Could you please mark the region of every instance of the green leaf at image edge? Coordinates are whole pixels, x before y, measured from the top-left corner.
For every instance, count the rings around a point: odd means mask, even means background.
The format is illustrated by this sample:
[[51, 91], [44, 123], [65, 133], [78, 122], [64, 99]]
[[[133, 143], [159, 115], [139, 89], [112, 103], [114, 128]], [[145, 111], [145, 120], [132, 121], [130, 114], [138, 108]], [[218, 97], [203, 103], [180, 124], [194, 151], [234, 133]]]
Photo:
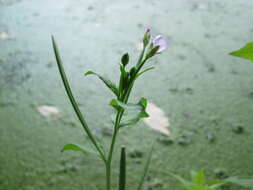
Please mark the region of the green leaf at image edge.
[[248, 43], [243, 47], [236, 51], [234, 51], [228, 54], [235, 56], [245, 59], [249, 60], [253, 62], [253, 42], [250, 42]]
[[223, 181], [229, 182], [243, 187], [249, 188], [253, 188], [253, 181], [252, 177], [251, 179], [240, 178], [236, 176], [231, 177], [227, 178]]
[[191, 171], [191, 175], [192, 179], [193, 182], [200, 185], [204, 185], [206, 183], [205, 178], [205, 174], [203, 170], [199, 170], [198, 172], [194, 171]]

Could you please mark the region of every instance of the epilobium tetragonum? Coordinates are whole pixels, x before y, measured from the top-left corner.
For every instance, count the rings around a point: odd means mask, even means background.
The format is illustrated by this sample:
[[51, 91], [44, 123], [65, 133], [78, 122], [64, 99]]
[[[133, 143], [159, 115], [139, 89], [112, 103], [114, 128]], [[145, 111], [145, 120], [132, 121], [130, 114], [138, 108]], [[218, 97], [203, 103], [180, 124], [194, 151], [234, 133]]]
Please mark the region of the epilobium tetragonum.
[[[148, 116], [145, 110], [147, 105], [147, 101], [145, 98], [141, 98], [137, 104], [127, 102], [135, 82], [137, 78], [144, 73], [155, 68], [153, 67], [143, 69], [143, 67], [149, 58], [163, 51], [167, 48], [167, 44], [165, 38], [160, 35], [156, 36], [151, 42], [151, 30], [147, 29], [143, 38], [143, 48], [138, 59], [137, 63], [128, 70], [126, 66], [129, 62], [129, 57], [128, 53], [124, 54], [121, 59], [120, 68], [120, 76], [118, 84], [115, 83], [101, 75], [91, 71], [86, 72], [85, 75], [95, 75], [114, 93], [115, 97], [110, 101], [110, 105], [114, 108], [116, 113], [114, 117], [113, 126], [113, 133], [108, 153], [104, 151], [105, 149], [99, 142], [88, 125], [76, 102], [66, 76], [58, 49], [53, 36], [52, 41], [55, 55], [60, 74], [67, 93], [74, 110], [78, 117], [88, 138], [93, 146], [94, 151], [91, 151], [86, 147], [73, 144], [67, 144], [63, 147], [62, 152], [67, 150], [80, 151], [86, 154], [92, 153], [98, 156], [102, 160], [105, 165], [106, 185], [106, 190], [111, 190], [111, 166], [113, 153], [117, 135], [121, 128], [136, 124], [141, 119]], [[122, 172], [120, 176], [120, 180], [119, 189], [124, 190], [125, 188], [125, 168], [125, 148], [122, 153], [121, 168]], [[141, 182], [137, 189], [141, 189], [142, 181]], [[147, 171], [147, 167], [145, 167], [144, 176]], [[143, 176], [141, 180], [144, 180]], [[148, 45], [150, 48], [147, 49]], [[150, 156], [148, 160], [150, 160]]]

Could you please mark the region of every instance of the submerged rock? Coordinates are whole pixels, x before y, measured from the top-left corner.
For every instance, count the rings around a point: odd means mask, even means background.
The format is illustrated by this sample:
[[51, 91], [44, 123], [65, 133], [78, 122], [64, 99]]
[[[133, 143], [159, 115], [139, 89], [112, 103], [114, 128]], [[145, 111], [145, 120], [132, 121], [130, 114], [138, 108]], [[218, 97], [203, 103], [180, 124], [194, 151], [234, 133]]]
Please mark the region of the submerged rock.
[[130, 158], [142, 158], [144, 154], [143, 153], [142, 151], [137, 150], [134, 150], [130, 151], [128, 155], [129, 155]]
[[192, 139], [188, 136], [182, 135], [177, 141], [178, 144], [181, 145], [187, 145], [191, 143], [192, 141]]
[[164, 145], [168, 145], [166, 146], [173, 144], [174, 141], [169, 137], [164, 135], [162, 135], [158, 137], [157, 138], [156, 140], [160, 143]]
[[207, 140], [210, 142], [214, 142], [216, 138], [216, 134], [213, 132], [207, 132], [206, 135]]
[[240, 125], [235, 125], [237, 126], [233, 126], [231, 127], [233, 132], [239, 134], [240, 134], [244, 132], [244, 127]]

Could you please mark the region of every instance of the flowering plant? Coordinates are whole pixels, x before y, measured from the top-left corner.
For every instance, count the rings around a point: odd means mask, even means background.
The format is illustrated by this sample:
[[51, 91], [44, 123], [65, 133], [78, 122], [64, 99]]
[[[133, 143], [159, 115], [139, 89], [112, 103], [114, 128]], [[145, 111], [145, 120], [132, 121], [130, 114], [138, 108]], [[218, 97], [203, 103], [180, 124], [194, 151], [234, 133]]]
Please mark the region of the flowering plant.
[[[124, 54], [121, 59], [120, 68], [120, 76], [118, 86], [110, 80], [92, 71], [85, 72], [85, 75], [95, 75], [115, 94], [115, 98], [111, 100], [110, 105], [115, 109], [116, 113], [113, 124], [113, 133], [108, 153], [104, 152], [104, 147], [100, 144], [90, 129], [86, 121], [79, 108], [73, 95], [65, 73], [57, 46], [53, 36], [52, 37], [53, 48], [61, 77], [67, 93], [74, 110], [80, 121], [84, 130], [93, 146], [95, 151], [91, 151], [85, 148], [75, 144], [67, 144], [63, 147], [62, 152], [69, 150], [80, 151], [86, 153], [96, 153], [103, 162], [105, 166], [106, 182], [106, 190], [111, 190], [111, 168], [112, 160], [116, 139], [120, 129], [130, 125], [134, 125], [142, 118], [149, 117], [145, 110], [147, 105], [147, 101], [145, 98], [141, 98], [137, 104], [128, 103], [128, 100], [135, 82], [142, 74], [154, 68], [155, 67], [150, 67], [143, 69], [144, 64], [152, 57], [159, 54], [164, 51], [167, 47], [166, 39], [160, 35], [151, 40], [151, 30], [147, 29], [143, 38], [143, 47], [138, 60], [137, 63], [128, 70], [126, 67], [129, 63], [129, 57], [128, 53]], [[120, 172], [119, 181], [119, 190], [125, 190], [126, 172], [125, 173], [126, 161], [125, 150], [124, 146], [121, 150]], [[144, 172], [138, 187], [138, 190], [142, 188], [143, 181], [147, 172], [151, 156], [152, 151], [151, 149]], [[126, 114], [129, 110], [131, 114]]]

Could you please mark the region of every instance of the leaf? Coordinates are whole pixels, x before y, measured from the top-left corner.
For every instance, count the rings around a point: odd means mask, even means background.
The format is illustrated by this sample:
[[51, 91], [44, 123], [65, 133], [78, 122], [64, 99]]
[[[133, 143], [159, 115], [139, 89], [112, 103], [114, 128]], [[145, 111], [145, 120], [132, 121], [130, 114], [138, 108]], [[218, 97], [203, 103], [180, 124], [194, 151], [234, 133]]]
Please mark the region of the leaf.
[[250, 42], [245, 45], [245, 46], [238, 50], [230, 53], [228, 54], [235, 56], [245, 59], [252, 61], [253, 61], [253, 42]]
[[236, 176], [232, 177], [231, 177], [224, 179], [224, 181], [239, 185], [240, 186], [251, 188], [253, 188], [253, 179], [241, 179]]
[[74, 97], [68, 81], [66, 74], [64, 69], [59, 51], [56, 43], [53, 36], [52, 37], [52, 43], [55, 56], [57, 64], [62, 80], [67, 94], [71, 103], [78, 118], [81, 124], [87, 135], [95, 147], [98, 152], [99, 152], [100, 156], [104, 162], [106, 160], [104, 155], [101, 150], [98, 144], [88, 126], [85, 119], [80, 110], [78, 106]]
[[150, 67], [146, 69], [139, 73], [136, 78], [137, 78], [146, 72], [150, 70], [152, 70], [156, 67]]
[[72, 144], [68, 144], [64, 145], [64, 146], [61, 150], [61, 152], [69, 151], [70, 150], [75, 151], [79, 151], [85, 153], [97, 154], [91, 150], [87, 148], [81, 147], [80, 145]]
[[148, 172], [150, 163], [151, 161], [152, 156], [154, 147], [154, 143], [153, 142], [147, 159], [147, 160], [145, 164], [143, 174], [140, 180], [137, 190], [141, 190], [146, 176]]
[[203, 170], [201, 170], [197, 172], [196, 171], [192, 171], [191, 173], [192, 181], [197, 184], [202, 185], [206, 184], [205, 183], [205, 175]]
[[199, 185], [194, 185], [190, 187], [189, 186], [188, 190], [214, 190], [210, 187]]
[[121, 150], [120, 165], [119, 181], [119, 190], [125, 190], [126, 178], [126, 158], [125, 147], [122, 147]]
[[149, 117], [149, 116], [145, 110], [147, 105], [147, 101], [145, 98], [141, 98], [139, 102], [136, 104], [134, 104], [130, 103], [126, 104], [116, 99], [112, 99], [110, 103], [110, 105], [116, 109], [117, 110], [123, 109], [127, 112], [124, 114], [124, 118], [121, 123], [120, 126], [121, 127], [132, 125], [136, 124], [141, 118]]
[[223, 185], [227, 183], [228, 182], [226, 182], [222, 180], [215, 180], [217, 181], [213, 181], [207, 182], [207, 184], [210, 188], [215, 189], [216, 189]]
[[185, 179], [178, 175], [174, 174], [169, 174], [172, 176], [180, 182], [183, 187], [187, 189], [192, 186], [195, 184], [193, 183], [192, 182]]
[[105, 77], [102, 76], [92, 71], [89, 71], [85, 73], [85, 76], [90, 75], [95, 75], [99, 77], [99, 79], [101, 79], [108, 88], [118, 97], [119, 95], [119, 91], [115, 84], [111, 81]]

